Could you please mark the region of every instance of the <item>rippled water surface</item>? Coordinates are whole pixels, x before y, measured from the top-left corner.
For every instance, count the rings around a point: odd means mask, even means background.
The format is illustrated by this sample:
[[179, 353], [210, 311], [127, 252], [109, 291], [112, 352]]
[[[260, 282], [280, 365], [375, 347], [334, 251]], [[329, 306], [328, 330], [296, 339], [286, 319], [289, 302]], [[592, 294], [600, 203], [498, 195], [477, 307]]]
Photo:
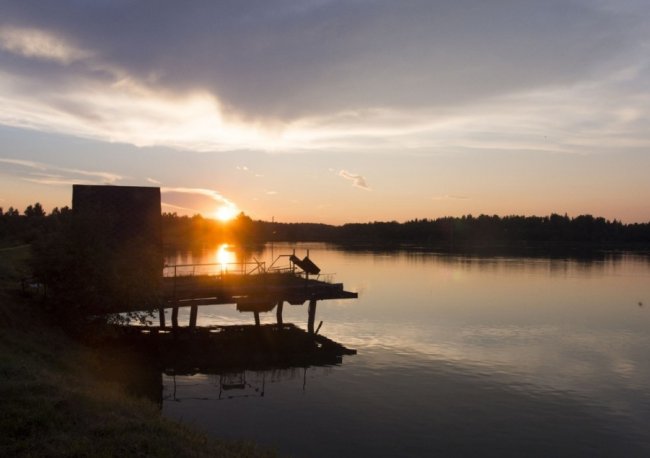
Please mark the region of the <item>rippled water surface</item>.
[[[650, 456], [650, 257], [627, 254], [610, 254], [587, 259], [510, 258], [454, 256], [414, 251], [371, 252], [342, 250], [322, 245], [297, 245], [297, 255], [302, 256], [309, 247], [311, 259], [348, 290], [359, 292], [359, 300], [319, 301], [316, 322], [323, 321], [320, 333], [358, 351], [357, 356], [345, 356], [341, 365], [219, 375], [163, 376], [163, 414], [197, 426], [217, 437], [251, 439], [292, 456]], [[170, 263], [224, 263], [214, 269], [228, 269], [225, 263], [255, 258], [271, 261], [270, 251], [243, 254], [228, 246], [195, 253], [183, 253], [168, 257]], [[253, 323], [253, 316], [223, 305], [200, 307], [198, 324]], [[306, 328], [307, 306], [284, 306], [284, 320]], [[294, 246], [275, 244], [273, 254], [289, 253]], [[275, 313], [262, 314], [262, 322], [275, 322]], [[187, 313], [181, 312], [180, 320], [187, 320]]]

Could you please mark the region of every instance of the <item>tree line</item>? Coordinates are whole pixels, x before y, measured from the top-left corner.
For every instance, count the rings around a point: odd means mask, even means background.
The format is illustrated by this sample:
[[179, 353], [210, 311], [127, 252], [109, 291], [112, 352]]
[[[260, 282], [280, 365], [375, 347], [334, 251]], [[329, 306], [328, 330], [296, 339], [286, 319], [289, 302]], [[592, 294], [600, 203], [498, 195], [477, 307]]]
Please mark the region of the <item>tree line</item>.
[[27, 206], [22, 213], [17, 208], [11, 207], [5, 210], [0, 206], [0, 242], [4, 244], [31, 243], [45, 234], [51, 233], [59, 231], [64, 220], [69, 217], [72, 213], [70, 208], [66, 206], [61, 208], [55, 207], [48, 215], [44, 210], [41, 204], [37, 203]]
[[[162, 213], [162, 235], [165, 245], [211, 244], [220, 242], [249, 243], [314, 241], [347, 244], [360, 243], [364, 244], [411, 243], [452, 246], [475, 245], [503, 245], [529, 243], [543, 243], [646, 246], [650, 244], [650, 222], [625, 224], [620, 221], [587, 215], [573, 216], [553, 214], [547, 216], [506, 216], [488, 215], [415, 219], [401, 223], [396, 221], [384, 222], [352, 223], [335, 226], [326, 224], [308, 223], [286, 223], [255, 220], [242, 213], [232, 220], [226, 223], [197, 215], [191, 216], [180, 216], [175, 213]], [[73, 212], [67, 207], [57, 208], [47, 215], [40, 204], [36, 203], [27, 207], [22, 213], [11, 207], [5, 211], [0, 207], [0, 240], [29, 243], [46, 234], [58, 231]]]
[[166, 213], [163, 217], [163, 230], [167, 240], [186, 241], [201, 241], [227, 239], [249, 242], [287, 241], [291, 242], [304, 241], [327, 242], [345, 244], [359, 243], [364, 244], [411, 243], [453, 246], [476, 245], [504, 245], [528, 243], [552, 243], [606, 245], [618, 244], [633, 245], [650, 245], [650, 223], [639, 223], [625, 224], [620, 221], [585, 215], [574, 217], [556, 214], [548, 216], [505, 216], [489, 215], [416, 219], [401, 223], [396, 221], [386, 222], [351, 223], [338, 226], [312, 223], [282, 223], [254, 220], [242, 214], [229, 225], [197, 216], [186, 217]]

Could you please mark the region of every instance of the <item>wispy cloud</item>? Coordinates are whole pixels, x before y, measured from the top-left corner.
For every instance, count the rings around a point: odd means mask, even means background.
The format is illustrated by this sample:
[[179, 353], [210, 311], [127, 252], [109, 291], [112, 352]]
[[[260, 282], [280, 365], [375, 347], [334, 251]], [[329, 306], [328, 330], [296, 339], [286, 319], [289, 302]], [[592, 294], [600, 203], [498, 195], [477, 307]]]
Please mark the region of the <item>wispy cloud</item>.
[[363, 190], [370, 191], [371, 189], [367, 183], [365, 178], [361, 175], [350, 172], [346, 170], [342, 170], [337, 174], [344, 179], [352, 181], [353, 186]]
[[8, 26], [0, 27], [0, 48], [8, 52], [25, 57], [47, 60], [67, 64], [71, 62], [89, 57], [91, 53], [73, 45], [64, 39], [53, 34], [39, 29]]
[[154, 184], [160, 185], [161, 183], [161, 182], [155, 179], [148, 177], [146, 179], [147, 182]]
[[172, 194], [176, 193], [183, 194], [190, 194], [204, 196], [208, 197], [218, 203], [229, 207], [234, 209], [238, 208], [236, 204], [232, 201], [224, 196], [222, 194], [215, 190], [204, 188], [176, 187], [161, 187], [161, 193], [166, 194]]
[[[123, 179], [123, 175], [100, 171], [92, 171], [74, 168], [69, 168], [56, 166], [40, 162], [11, 158], [0, 158], [0, 163], [17, 166], [23, 170], [23, 179], [29, 181], [43, 184], [58, 185], [81, 184], [112, 184]], [[39, 173], [33, 173], [35, 169]], [[58, 172], [56, 173], [45, 173], [47, 172]]]
[[265, 175], [258, 173], [254, 173], [248, 166], [244, 165], [239, 165], [235, 167], [235, 169], [241, 172], [246, 172], [244, 173], [252, 174], [252, 175], [257, 178], [262, 177]]
[[458, 195], [443, 195], [441, 196], [436, 196], [432, 197], [432, 200], [437, 200], [435, 201], [444, 200], [466, 200], [470, 198], [468, 196]]
[[167, 208], [174, 210], [182, 210], [186, 212], [191, 212], [195, 214], [200, 213], [197, 209], [172, 204], [162, 201], [161, 202], [161, 206]]
[[23, 180], [28, 182], [47, 185], [60, 186], [70, 186], [75, 184], [90, 185], [98, 183], [87, 180], [79, 179], [73, 179], [61, 177], [44, 177], [23, 177]]
[[32, 161], [24, 160], [9, 158], [0, 158], [0, 162], [9, 164], [18, 165], [25, 167], [42, 170], [46, 170], [48, 168], [47, 165], [39, 163]]

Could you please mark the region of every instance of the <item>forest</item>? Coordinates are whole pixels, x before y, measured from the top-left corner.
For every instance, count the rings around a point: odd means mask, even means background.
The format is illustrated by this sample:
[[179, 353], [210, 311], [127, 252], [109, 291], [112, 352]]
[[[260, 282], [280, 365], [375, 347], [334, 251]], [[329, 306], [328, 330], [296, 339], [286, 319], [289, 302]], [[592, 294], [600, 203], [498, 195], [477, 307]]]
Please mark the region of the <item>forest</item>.
[[[588, 215], [574, 216], [552, 214], [548, 216], [506, 216], [488, 215], [416, 219], [400, 223], [395, 221], [385, 222], [351, 223], [338, 226], [312, 223], [287, 223], [256, 220], [242, 213], [227, 223], [199, 216], [180, 216], [174, 213], [162, 213], [162, 241], [168, 246], [230, 242], [243, 244], [276, 241], [296, 242], [305, 241], [344, 244], [384, 245], [389, 244], [417, 244], [435, 246], [458, 246], [487, 245], [504, 246], [526, 244], [585, 244], [597, 246], [607, 246], [646, 247], [650, 245], [650, 222], [625, 224], [619, 221]], [[0, 240], [3, 245], [32, 242], [39, 238], [58, 231], [73, 212], [67, 207], [55, 208], [47, 215], [40, 203], [34, 203], [21, 212], [13, 208], [6, 210], [0, 209]]]

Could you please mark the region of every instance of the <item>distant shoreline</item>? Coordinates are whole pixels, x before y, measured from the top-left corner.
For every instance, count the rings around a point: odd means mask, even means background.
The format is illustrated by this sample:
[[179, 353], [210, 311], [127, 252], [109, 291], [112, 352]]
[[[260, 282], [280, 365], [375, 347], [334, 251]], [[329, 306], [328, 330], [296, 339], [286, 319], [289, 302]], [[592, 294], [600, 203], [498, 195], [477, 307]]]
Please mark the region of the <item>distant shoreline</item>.
[[336, 243], [344, 246], [364, 244], [369, 246], [406, 245], [417, 245], [442, 249], [472, 247], [501, 247], [542, 246], [623, 248], [632, 250], [647, 249], [650, 245], [650, 223], [623, 224], [619, 221], [584, 215], [572, 218], [555, 214], [543, 217], [508, 216], [504, 217], [486, 215], [414, 220], [402, 223], [394, 222], [380, 222], [345, 224], [340, 226], [309, 223], [288, 223], [255, 221], [243, 214], [226, 224], [199, 217], [188, 218], [170, 214], [163, 214], [163, 239], [168, 244], [185, 243], [189, 240], [195, 242], [211, 242], [217, 240], [247, 243], [282, 242], [297, 242], [302, 241]]

